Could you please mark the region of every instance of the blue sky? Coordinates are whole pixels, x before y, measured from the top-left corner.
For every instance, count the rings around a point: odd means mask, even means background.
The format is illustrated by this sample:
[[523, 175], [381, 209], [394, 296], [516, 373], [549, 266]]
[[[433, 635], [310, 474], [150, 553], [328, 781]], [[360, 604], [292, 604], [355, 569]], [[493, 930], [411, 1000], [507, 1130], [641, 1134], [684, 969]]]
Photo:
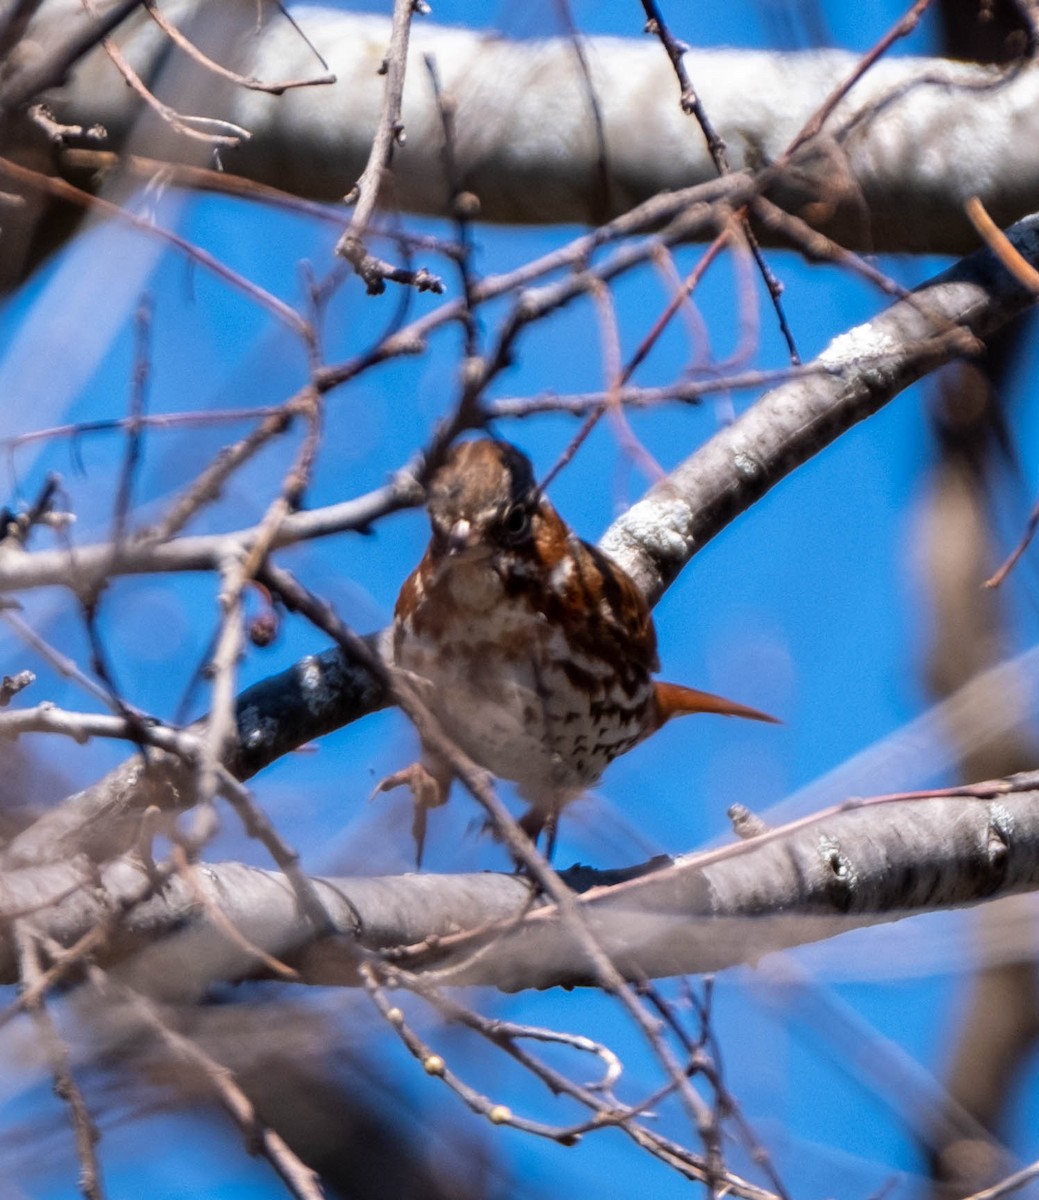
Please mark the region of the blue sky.
[[[928, 706], [919, 674], [930, 618], [914, 559], [915, 519], [932, 453], [923, 388], [912, 389], [800, 470], [702, 551], [656, 609], [664, 677], [716, 690], [777, 713], [781, 728], [709, 720], [678, 722], [609, 770], [596, 796], [576, 806], [563, 823], [556, 859], [610, 865], [638, 860], [649, 850], [686, 851], [726, 832], [725, 808], [736, 799], [761, 812], [899, 730]], [[729, 1084], [798, 1197], [871, 1195], [895, 1174], [922, 1169], [887, 1087], [874, 1096], [850, 1059], [848, 1021], [876, 1030], [879, 1062], [905, 1053], [924, 1070], [940, 1071], [963, 993], [962, 952], [918, 965], [933, 928], [954, 939], [965, 917], [903, 933], [873, 933], [720, 979], [715, 1017]], [[305, 361], [291, 337], [242, 297], [129, 232], [97, 229], [69, 247], [0, 310], [0, 380], [8, 383], [8, 431], [125, 414], [133, 361], [132, 313], [143, 288], [154, 306], [149, 407], [155, 413], [280, 403], [305, 381]], [[383, 712], [277, 764], [254, 782], [256, 796], [315, 873], [409, 869], [404, 798], [366, 803], [373, 782], [411, 759], [415, 741], [399, 715]], [[429, 433], [454, 396], [457, 335], [442, 333], [423, 357], [394, 362], [330, 397], [325, 442], [307, 503], [324, 504], [376, 487]], [[136, 705], [166, 717], [175, 712], [216, 622], [213, 581], [179, 577], [116, 581], [103, 598], [102, 630], [120, 688]], [[100, 1154], [112, 1196], [204, 1194], [225, 1198], [284, 1194], [264, 1164], [245, 1159], [233, 1132], [186, 1118], [125, 1125], [103, 1115]], [[300, 300], [300, 261], [322, 274], [331, 265], [335, 231], [223, 199], [162, 200], [160, 214], [182, 234], [290, 302]], [[611, 1133], [566, 1150], [472, 1122], [473, 1132], [501, 1157], [505, 1195], [537, 1196], [593, 1187], [599, 1196], [684, 1195], [688, 1186]], [[391, 517], [370, 537], [346, 535], [286, 552], [284, 560], [361, 631], [387, 623], [398, 587], [425, 545], [426, 522], [419, 512]], [[531, 335], [494, 395], [597, 388], [603, 376], [592, 307], [576, 305]], [[18, 493], [31, 496], [46, 470], [60, 470], [77, 515], [76, 540], [105, 536], [122, 443], [109, 435], [55, 443], [15, 459]], [[786, 286], [785, 302], [803, 357], [884, 306], [879, 294], [843, 274], [776, 253], [768, 258]], [[557, 508], [592, 541], [647, 482], [629, 467], [605, 423], [551, 489]], [[644, 1091], [653, 1087], [653, 1067], [608, 1000], [588, 992], [476, 999], [477, 1004], [515, 1019], [585, 1031], [617, 1046]], [[159, 432], [149, 437], [136, 497], [143, 521], [243, 426]], [[636, 434], [666, 468], [684, 457], [753, 397], [743, 395], [631, 417]], [[436, 1129], [471, 1118], [368, 1019], [366, 1053]], [[476, 808], [461, 794], [431, 821], [428, 870], [503, 868], [503, 853], [471, 831]], [[678, 33], [699, 45], [768, 46], [779, 5], [698, 5], [695, 34], [671, 14]], [[291, 449], [278, 447], [253, 462], [193, 529], [240, 528], [260, 515]], [[371, 301], [351, 282], [330, 306], [325, 353], [333, 362], [368, 344], [396, 298]], [[567, 240], [578, 230], [478, 229], [478, 270], [502, 271]], [[81, 665], [89, 661], [81, 621], [66, 595], [26, 596], [26, 615]], [[881, 4], [823, 6], [832, 44], [864, 50], [901, 11]], [[429, 1037], [447, 1039], [466, 1068], [516, 1108], [553, 1111], [527, 1084], [433, 1025]], [[626, 348], [635, 347], [664, 302], [658, 283], [646, 275], [618, 286], [615, 299]], [[243, 685], [277, 671], [324, 642], [302, 622], [289, 621], [271, 649], [251, 652], [240, 668]], [[576, 429], [565, 417], [543, 417], [498, 429], [524, 447], [544, 474]], [[723, 265], [697, 294], [717, 358], [732, 350], [733, 275]], [[119, 746], [37, 747], [74, 787], [89, 782], [124, 756]], [[46, 1082], [10, 1069], [0, 1086], [0, 1127], [49, 1112]], [[51, 1135], [52, 1156], [31, 1165], [27, 1195], [71, 1196], [74, 1168], [68, 1143]], [[640, 24], [637, 4], [575, 4], [575, 23], [588, 33], [636, 34]], [[80, 708], [88, 699], [6, 639], [3, 670], [31, 665], [40, 675], [32, 697]], [[488, 23], [519, 37], [552, 31], [551, 6], [489, 8]], [[675, 378], [686, 362], [684, 339], [672, 337], [654, 355], [640, 381]], [[1036, 1156], [1034, 1087], [1008, 1140], [1025, 1160]], [[1027, 564], [1015, 598], [1017, 647], [1035, 639]], [[265, 859], [227, 820], [212, 857]], [[783, 347], [765, 307], [757, 365], [782, 364]], [[938, 261], [906, 260], [881, 264], [908, 285], [934, 274]], [[1023, 451], [1024, 491], [1004, 505], [1009, 540], [1039, 462]], [[948, 779], [937, 742], [905, 788]], [[313, 1000], [340, 1013], [345, 1033], [366, 1002], [348, 995]], [[438, 3], [433, 16], [444, 23], [469, 21], [472, 5]], [[1021, 446], [1036, 446], [1034, 415], [1020, 415]], [[821, 788], [811, 794], [814, 807], [841, 798]], [[926, 26], [910, 43], [920, 54], [929, 48]], [[435, 221], [408, 221], [410, 228], [443, 232]], [[1030, 348], [1018, 373], [1027, 379], [1036, 352]], [[680, 252], [679, 268], [695, 262], [696, 248]], [[413, 313], [437, 303], [417, 296]]]

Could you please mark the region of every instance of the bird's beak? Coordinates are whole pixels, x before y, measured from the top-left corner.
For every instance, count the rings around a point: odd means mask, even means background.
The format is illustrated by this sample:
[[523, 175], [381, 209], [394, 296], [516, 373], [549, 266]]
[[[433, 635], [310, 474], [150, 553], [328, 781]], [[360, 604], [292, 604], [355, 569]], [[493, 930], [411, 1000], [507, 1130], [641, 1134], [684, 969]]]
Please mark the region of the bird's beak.
[[472, 533], [470, 521], [460, 518], [450, 529], [447, 542], [447, 551], [449, 555], [458, 555], [470, 547], [472, 539]]

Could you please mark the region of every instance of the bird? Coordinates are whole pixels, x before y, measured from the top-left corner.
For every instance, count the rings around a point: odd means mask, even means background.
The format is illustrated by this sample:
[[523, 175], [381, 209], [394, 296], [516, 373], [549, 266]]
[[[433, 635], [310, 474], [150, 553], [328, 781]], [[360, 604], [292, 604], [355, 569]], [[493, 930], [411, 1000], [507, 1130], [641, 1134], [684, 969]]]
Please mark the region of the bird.
[[[692, 713], [713, 713], [775, 723], [769, 714], [707, 692], [654, 679], [659, 666], [655, 628], [648, 602], [626, 571], [603, 551], [579, 538], [562, 519], [536, 481], [531, 462], [523, 452], [504, 440], [483, 438], [455, 443], [426, 490], [431, 537], [422, 559], [399, 591], [392, 628], [392, 659], [437, 718], [444, 733], [476, 763], [499, 778], [514, 782], [529, 808], [519, 823], [534, 843], [545, 830], [549, 858], [561, 809], [598, 781], [610, 763], [661, 728], [672, 717]], [[420, 866], [426, 833], [427, 811], [446, 802], [453, 779], [452, 767], [431, 746], [423, 745], [422, 760], [383, 779], [375, 793], [407, 785], [415, 802], [413, 831]]]

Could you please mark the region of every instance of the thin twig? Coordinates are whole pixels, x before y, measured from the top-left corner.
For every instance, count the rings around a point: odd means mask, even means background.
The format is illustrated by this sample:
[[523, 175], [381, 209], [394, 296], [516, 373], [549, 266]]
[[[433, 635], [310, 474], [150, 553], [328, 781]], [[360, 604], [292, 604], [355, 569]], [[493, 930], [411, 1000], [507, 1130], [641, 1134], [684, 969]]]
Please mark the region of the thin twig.
[[1026, 525], [1025, 531], [1017, 545], [1003, 563], [989, 578], [985, 580], [983, 586], [990, 589], [1000, 586], [1030, 545], [1039, 526], [1039, 503], [1037, 503], [1030, 512]]
[[[488, 419], [520, 419], [549, 412], [581, 415], [603, 407], [613, 394], [620, 405], [639, 409], [656, 407], [672, 401], [696, 405], [706, 396], [722, 392], [759, 389], [798, 378], [838, 373], [838, 369], [816, 361], [796, 367], [785, 367], [768, 370], [753, 370], [729, 375], [723, 372], [705, 379], [680, 380], [674, 383], [658, 387], [623, 387], [613, 393], [607, 391], [565, 394], [548, 392], [531, 396], [499, 397], [485, 402], [484, 411]], [[891, 355], [876, 358], [878, 367]]]
[[978, 196], [972, 196], [964, 203], [965, 211], [977, 231], [1010, 274], [1014, 276], [1022, 286], [1034, 294], [1039, 295], [1039, 270], [1028, 263], [1003, 232], [990, 217]]
[[200, 906], [204, 909], [213, 926], [219, 930], [234, 944], [261, 963], [276, 977], [291, 982], [299, 981], [300, 973], [262, 948], [243, 934], [214, 900], [199, 881], [196, 867], [185, 848], [175, 843], [170, 854], [177, 873], [184, 881]]
[[1034, 1162], [1028, 1166], [1008, 1176], [995, 1185], [975, 1192], [964, 1200], [1002, 1200], [1002, 1197], [1009, 1195], [1039, 1177], [1039, 1162]]
[[298, 397], [293, 397], [287, 404], [266, 410], [262, 420], [257, 427], [236, 443], [220, 451], [191, 484], [184, 488], [165, 515], [158, 523], [141, 532], [135, 540], [134, 545], [152, 544], [159, 545], [166, 543], [183, 529], [204, 505], [217, 500], [231, 475], [249, 461], [273, 439], [288, 429], [299, 408]]
[[779, 165], [785, 166], [796, 152], [819, 133], [828, 118], [853, 87], [894, 43], [913, 32], [932, 0], [916, 0], [910, 10], [899, 19], [858, 62], [853, 70], [827, 97], [790, 143], [781, 157]]
[[[0, 590], [8, 592], [43, 586], [72, 586], [79, 589], [123, 575], [168, 571], [215, 570], [228, 553], [249, 548], [262, 534], [259, 525], [224, 533], [177, 538], [162, 544], [134, 540], [115, 556], [109, 542], [79, 546], [74, 558], [65, 550], [40, 551], [15, 557], [0, 555]], [[400, 468], [388, 484], [357, 498], [316, 509], [286, 514], [270, 541], [269, 550], [349, 530], [367, 530], [377, 518], [419, 504], [424, 496], [411, 467]]]
[[463, 328], [465, 358], [470, 359], [477, 355], [477, 325], [474, 313], [475, 278], [472, 265], [473, 243], [471, 221], [479, 212], [479, 200], [476, 195], [463, 189], [455, 151], [455, 127], [456, 105], [453, 98], [443, 92], [435, 59], [432, 54], [425, 54], [424, 60], [433, 91], [442, 129], [442, 162], [449, 195], [449, 211], [454, 223], [460, 252], [456, 259], [462, 287], [462, 310], [459, 318]]
[[0, 713], [0, 738], [15, 738], [28, 733], [48, 733], [64, 735], [80, 743], [84, 743], [94, 737], [144, 743], [177, 755], [190, 761], [198, 752], [198, 741], [191, 735], [160, 724], [119, 716], [67, 711], [45, 701], [35, 707]]
[[27, 1005], [53, 1073], [55, 1094], [66, 1104], [74, 1136], [77, 1156], [80, 1164], [79, 1187], [85, 1200], [103, 1200], [104, 1193], [96, 1150], [101, 1135], [91, 1116], [83, 1095], [72, 1073], [69, 1051], [59, 1035], [48, 1010], [40, 987], [43, 973], [37, 937], [24, 921], [18, 921], [13, 928], [18, 947], [23, 983], [32, 990], [33, 998]]
[[416, 8], [416, 0], [394, 0], [389, 49], [380, 69], [386, 80], [383, 101], [367, 164], [346, 201], [355, 203], [354, 215], [336, 246], [336, 253], [351, 263], [370, 294], [382, 294], [387, 280], [409, 284], [423, 291], [443, 292], [443, 283], [423, 268], [417, 271], [405, 270], [375, 258], [368, 250], [365, 241], [376, 206], [389, 183], [394, 149], [405, 141], [401, 112], [411, 21]]
[[[148, 180], [160, 175], [170, 186], [231, 196], [265, 204], [341, 229], [342, 225], [342, 206], [306, 199], [277, 187], [230, 172], [184, 163], [174, 163], [134, 154], [71, 147], [62, 149], [61, 162], [71, 170], [123, 173]], [[370, 238], [390, 241], [406, 249], [427, 251], [453, 258], [459, 257], [460, 247], [433, 235], [411, 233], [381, 224], [369, 225], [368, 234]]]
[[[133, 67], [118, 45], [109, 37], [103, 37], [100, 44], [110, 60], [130, 88], [171, 128], [185, 137], [202, 141], [210, 145], [232, 148], [251, 137], [249, 130], [224, 119], [183, 114], [158, 99]], [[98, 20], [99, 14], [93, 0], [81, 0], [84, 9], [92, 19]]]
[[580, 945], [601, 988], [618, 999], [657, 1057], [693, 1119], [699, 1102], [655, 1019], [648, 1014], [628, 982], [605, 953], [588, 924], [573, 893], [521, 829], [497, 795], [487, 772], [478, 766], [445, 735], [431, 712], [418, 697], [403, 671], [393, 671], [372, 654], [366, 645], [340, 620], [332, 608], [297, 582], [287, 571], [267, 565], [263, 581], [335, 641], [343, 649], [365, 663], [376, 677], [382, 679], [393, 698], [415, 725], [424, 744], [450, 766], [453, 774], [484, 808], [497, 835], [517, 863], [521, 864], [556, 907], [561, 919]]
[[591, 118], [596, 140], [596, 178], [597, 188], [593, 194], [590, 210], [591, 224], [600, 225], [607, 219], [613, 207], [613, 185], [606, 134], [605, 122], [599, 98], [594, 86], [591, 69], [583, 38], [574, 19], [569, 0], [555, 0], [555, 7], [565, 28], [581, 79], [582, 88]]
[[[620, 387], [630, 376], [621, 363], [620, 329], [610, 290], [603, 285], [593, 291], [592, 295], [599, 323], [606, 379], [608, 384], [608, 400], [605, 408], [621, 451], [641, 467], [643, 474], [652, 482], [664, 477], [665, 471], [637, 437], [618, 398]], [[584, 427], [590, 429], [590, 418]]]
[[366, 991], [375, 1006], [409, 1051], [422, 1065], [427, 1074], [440, 1078], [474, 1112], [487, 1118], [492, 1124], [509, 1126], [525, 1133], [559, 1142], [565, 1145], [574, 1145], [578, 1139], [561, 1127], [547, 1125], [515, 1114], [509, 1106], [492, 1100], [466, 1083], [447, 1063], [443, 1056], [435, 1052], [406, 1021], [403, 1011], [388, 999], [379, 978], [378, 968], [371, 961], [360, 964], [359, 972]]
[[[729, 234], [727, 229], [717, 236], [687, 277], [681, 290], [673, 297], [623, 368], [617, 364], [601, 404], [591, 412], [541, 482], [541, 487], [546, 488], [570, 462], [580, 447], [587, 439], [605, 412], [615, 409], [621, 413], [621, 391], [657, 342], [671, 319], [692, 292], [728, 240]], [[592, 286], [592, 295], [597, 299], [601, 317], [602, 313], [602, 298], [606, 293], [604, 285], [597, 282]], [[657, 479], [662, 473], [655, 461], [651, 460], [647, 463], [649, 479]], [[619, 351], [615, 358], [619, 360]]]
[[116, 981], [95, 966], [88, 964], [86, 970], [89, 982], [105, 1000], [125, 1003], [135, 1018], [173, 1052], [180, 1059], [194, 1068], [210, 1087], [216, 1097], [238, 1126], [248, 1148], [266, 1159], [297, 1200], [323, 1200], [324, 1194], [317, 1174], [303, 1163], [277, 1132], [265, 1124], [230, 1070], [215, 1060], [193, 1041], [171, 1028], [151, 1001], [129, 987]]
[[143, 414], [133, 422], [128, 416], [83, 421], [38, 429], [0, 439], [0, 450], [11, 452], [16, 451], [23, 446], [38, 442], [68, 438], [76, 439], [92, 434], [126, 431], [132, 423], [143, 429], [162, 430], [183, 427], [217, 425], [264, 419], [283, 412], [283, 405], [267, 405], [222, 411], [181, 412]]
[[[333, 928], [329, 915], [310, 877], [301, 870], [299, 854], [286, 844], [266, 814], [256, 805], [247, 789], [224, 767], [220, 767], [217, 773], [220, 792], [236, 812], [247, 834], [260, 842], [270, 854], [272, 859], [289, 881], [299, 901], [301, 910], [310, 922], [318, 936], [332, 932]], [[354, 909], [352, 913], [360, 928], [360, 918]]]
[[275, 83], [266, 83], [253, 76], [244, 76], [215, 61], [205, 54], [173, 24], [153, 0], [142, 0], [145, 8], [153, 20], [174, 43], [194, 60], [211, 72], [243, 88], [279, 95], [292, 89], [334, 84], [337, 77], [326, 69], [325, 75], [282, 81]]
[[[550, 1127], [544, 1136], [569, 1145], [589, 1132], [618, 1126], [635, 1144], [690, 1180], [705, 1183], [710, 1176], [701, 1157], [654, 1131], [637, 1119], [676, 1089], [670, 1081], [636, 1105], [623, 1105], [612, 1096], [612, 1086], [619, 1073], [619, 1063], [610, 1049], [583, 1037], [487, 1018], [461, 1004], [429, 980], [373, 960], [367, 965], [370, 971], [389, 986], [411, 990], [435, 1007], [445, 1019], [464, 1025], [490, 1041], [541, 1081], [553, 1095], [566, 1095], [592, 1112], [589, 1120], [563, 1127]], [[608, 1070], [603, 1080], [583, 1086], [531, 1053], [522, 1043], [527, 1040], [553, 1041], [604, 1057]], [[723, 1174], [728, 1194], [750, 1200], [776, 1200], [775, 1196], [731, 1173]], [[397, 1005], [380, 1010], [400, 1036], [403, 1015]], [[511, 1110], [498, 1116], [506, 1124], [512, 1116]], [[422, 1060], [420, 1043], [411, 1051]], [[438, 1074], [440, 1063], [433, 1062]]]
[[86, 192], [61, 179], [22, 166], [7, 158], [0, 157], [0, 175], [6, 175], [28, 187], [89, 210], [93, 210], [124, 223], [148, 236], [153, 236], [177, 249], [192, 261], [214, 273], [220, 279], [244, 293], [274, 315], [307, 343], [312, 339], [313, 333], [297, 312], [273, 295], [225, 265], [212, 255], [175, 234], [109, 201]]
[[[691, 81], [685, 61], [686, 46], [675, 39], [664, 20], [657, 0], [641, 0], [648, 19], [647, 30], [657, 35], [670, 60], [681, 90], [680, 104], [684, 112], [694, 116], [702, 131], [719, 177], [729, 175], [731, 170], [724, 141], [716, 131]], [[775, 311], [781, 334], [786, 342], [791, 363], [799, 366], [801, 359], [781, 299], [783, 286], [770, 267], [747, 219], [746, 209], [740, 208], [733, 214], [743, 227], [743, 235], [765, 284]]]
[[146, 414], [147, 390], [150, 367], [151, 303], [145, 296], [139, 304], [135, 317], [135, 343], [134, 366], [130, 394], [129, 413], [126, 426], [126, 447], [115, 496], [112, 537], [113, 544], [117, 547], [123, 542], [127, 529], [135, 479], [143, 452], [141, 419]]
[[0, 618], [28, 646], [43, 658], [52, 669], [62, 676], [73, 681], [90, 696], [112, 709], [116, 707], [108, 690], [100, 685], [70, 658], [59, 651], [43, 638], [16, 612], [8, 608], [0, 608]]

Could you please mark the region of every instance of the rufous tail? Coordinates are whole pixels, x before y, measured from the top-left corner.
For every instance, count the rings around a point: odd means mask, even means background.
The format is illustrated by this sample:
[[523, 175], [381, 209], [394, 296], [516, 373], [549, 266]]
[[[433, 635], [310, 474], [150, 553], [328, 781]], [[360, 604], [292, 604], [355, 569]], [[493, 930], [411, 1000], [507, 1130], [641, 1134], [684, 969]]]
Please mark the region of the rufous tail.
[[710, 693], [666, 682], [656, 682], [655, 686], [658, 720], [658, 728], [673, 717], [693, 713], [714, 713], [727, 716], [733, 716], [770, 723], [780, 723], [778, 719], [764, 712]]

